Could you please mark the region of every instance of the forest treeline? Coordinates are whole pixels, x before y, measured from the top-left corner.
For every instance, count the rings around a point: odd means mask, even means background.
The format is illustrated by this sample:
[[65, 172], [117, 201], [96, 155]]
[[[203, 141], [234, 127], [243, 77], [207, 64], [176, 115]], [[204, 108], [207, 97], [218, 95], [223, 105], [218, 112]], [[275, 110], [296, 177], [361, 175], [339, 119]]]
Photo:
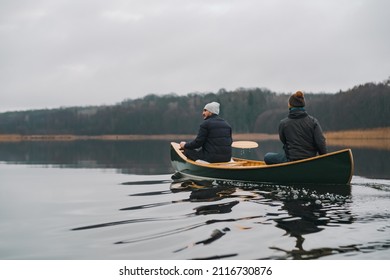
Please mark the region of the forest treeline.
[[[23, 135], [44, 134], [104, 135], [109, 134], [195, 134], [202, 120], [201, 113], [205, 104], [214, 100], [221, 104], [221, 110], [220, 115], [230, 123], [235, 133], [266, 133], [275, 134], [280, 120], [286, 116], [288, 111], [287, 106], [289, 94], [278, 94], [267, 89], [255, 88], [248, 89], [241, 88], [233, 91], [229, 91], [222, 89], [215, 93], [193, 93], [183, 96], [179, 96], [174, 94], [158, 95], [151, 94], [139, 99], [129, 100], [110, 106], [93, 106], [8, 112], [0, 114], [0, 134], [19, 134]], [[319, 120], [324, 131], [332, 131], [375, 128], [380, 127], [390, 127], [390, 79], [380, 83], [367, 83], [348, 90], [332, 94], [317, 94], [305, 93], [307, 111]]]

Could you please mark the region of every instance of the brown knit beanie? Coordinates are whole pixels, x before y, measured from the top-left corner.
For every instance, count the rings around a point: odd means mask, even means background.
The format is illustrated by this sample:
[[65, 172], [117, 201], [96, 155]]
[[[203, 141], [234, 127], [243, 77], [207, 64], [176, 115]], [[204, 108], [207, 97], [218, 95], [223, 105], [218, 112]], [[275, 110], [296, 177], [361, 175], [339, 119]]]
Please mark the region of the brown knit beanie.
[[304, 95], [301, 91], [297, 91], [295, 94], [291, 95], [291, 97], [289, 99], [289, 103], [291, 107], [303, 107], [305, 106], [305, 102]]

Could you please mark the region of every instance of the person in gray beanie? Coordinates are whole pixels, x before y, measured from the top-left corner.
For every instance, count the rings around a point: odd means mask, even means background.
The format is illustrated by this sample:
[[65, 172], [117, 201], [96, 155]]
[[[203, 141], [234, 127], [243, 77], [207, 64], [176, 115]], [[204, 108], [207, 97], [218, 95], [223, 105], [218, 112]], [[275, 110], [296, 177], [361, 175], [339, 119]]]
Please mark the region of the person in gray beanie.
[[220, 104], [217, 102], [212, 102], [207, 104], [206, 104], [204, 108], [204, 110], [205, 110], [213, 114], [218, 115], [219, 115], [220, 108]]
[[327, 153], [326, 140], [323, 134], [322, 129], [317, 119], [308, 114], [305, 109], [305, 101], [304, 94], [300, 91], [297, 92], [289, 97], [288, 104], [289, 112], [288, 117], [282, 120], [279, 125], [279, 137], [283, 145], [284, 152], [278, 153], [271, 152], [265, 154], [264, 161], [268, 164], [275, 164], [289, 161], [293, 161], [308, 158]]
[[197, 160], [201, 160], [212, 163], [215, 162], [227, 162], [231, 160], [232, 153], [232, 149], [231, 145], [233, 141], [232, 138], [232, 128], [226, 121], [219, 116], [220, 108], [220, 104], [217, 102], [212, 102], [205, 105], [202, 114], [204, 120], [201, 124], [196, 138], [192, 141], [188, 142], [181, 141], [180, 146], [184, 150], [184, 154], [190, 159], [195, 161]]

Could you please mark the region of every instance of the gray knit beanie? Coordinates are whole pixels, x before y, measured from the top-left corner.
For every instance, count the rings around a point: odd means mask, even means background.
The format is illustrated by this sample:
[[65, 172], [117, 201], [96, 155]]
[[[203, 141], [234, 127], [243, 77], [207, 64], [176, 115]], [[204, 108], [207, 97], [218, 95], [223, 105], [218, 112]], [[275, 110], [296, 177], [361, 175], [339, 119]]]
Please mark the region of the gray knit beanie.
[[210, 112], [214, 114], [218, 115], [220, 110], [220, 104], [217, 102], [213, 102], [206, 104], [204, 108], [205, 109]]

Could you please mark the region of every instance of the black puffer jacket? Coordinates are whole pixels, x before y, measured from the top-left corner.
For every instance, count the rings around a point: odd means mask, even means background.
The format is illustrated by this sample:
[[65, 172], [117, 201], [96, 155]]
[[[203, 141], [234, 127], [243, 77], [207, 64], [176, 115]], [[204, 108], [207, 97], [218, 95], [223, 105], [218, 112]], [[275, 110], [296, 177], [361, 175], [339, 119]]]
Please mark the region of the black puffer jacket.
[[210, 162], [225, 162], [231, 160], [232, 152], [232, 130], [230, 125], [224, 120], [217, 115], [213, 114], [213, 115], [206, 119], [201, 125], [196, 139], [190, 142], [186, 143], [185, 148], [191, 150], [195, 149], [202, 148], [204, 160]]
[[284, 150], [288, 160], [292, 161], [312, 157], [318, 154], [327, 154], [326, 140], [323, 134], [322, 129], [317, 119], [307, 114], [307, 112], [303, 109], [292, 108], [289, 113], [288, 117], [282, 120], [281, 121], [279, 127], [279, 135], [280, 139], [284, 145]]

